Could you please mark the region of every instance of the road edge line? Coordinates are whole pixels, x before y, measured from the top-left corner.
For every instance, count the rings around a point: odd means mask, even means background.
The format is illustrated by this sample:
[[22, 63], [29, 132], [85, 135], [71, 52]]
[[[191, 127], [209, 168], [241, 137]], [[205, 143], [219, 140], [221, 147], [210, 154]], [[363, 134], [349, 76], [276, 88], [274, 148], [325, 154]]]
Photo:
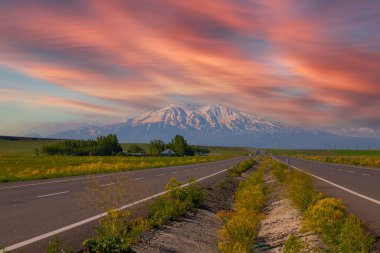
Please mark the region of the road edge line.
[[[35, 237], [29, 239], [4, 248], [0, 250], [0, 253], [2, 253], [14, 250], [36, 242], [47, 238], [52, 236], [69, 230], [80, 226], [90, 222], [101, 218], [107, 215], [107, 211], [102, 213], [83, 220], [66, 226], [52, 231]], [[136, 201], [125, 205], [118, 209], [121, 210], [134, 206], [162, 195], [169, 191], [164, 191], [153, 195]], [[198, 179], [193, 182], [184, 184], [179, 187], [183, 188], [186, 187], [196, 182], [199, 182], [222, 173], [227, 171], [232, 167], [222, 170], [207, 176]]]
[[[307, 174], [313, 177], [325, 182], [334, 186], [340, 189], [345, 191], [362, 198], [374, 203], [380, 205], [380, 201], [369, 197], [362, 194], [356, 192], [347, 188], [332, 182], [323, 178], [317, 176], [311, 173], [304, 170], [298, 168], [292, 165], [289, 166]], [[281, 161], [274, 157], [272, 158], [276, 160], [276, 161], [286, 165], [286, 163]]]

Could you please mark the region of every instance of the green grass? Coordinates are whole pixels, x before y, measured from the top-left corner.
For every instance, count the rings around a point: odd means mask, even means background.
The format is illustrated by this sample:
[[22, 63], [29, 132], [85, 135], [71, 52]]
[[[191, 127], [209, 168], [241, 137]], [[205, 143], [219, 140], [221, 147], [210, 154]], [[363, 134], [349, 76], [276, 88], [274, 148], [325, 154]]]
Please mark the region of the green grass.
[[35, 154], [35, 150], [37, 149], [41, 149], [43, 146], [59, 142], [60, 141], [46, 140], [19, 140], [15, 141], [1, 140], [0, 138], [0, 155], [21, 154]]
[[[111, 156], [52, 156], [39, 154], [37, 155], [36, 151], [45, 145], [60, 142], [55, 140], [17, 140], [13, 141], [5, 140], [0, 140], [0, 182], [4, 182], [37, 179], [51, 178], [108, 172], [115, 172], [129, 170], [179, 165], [208, 162], [225, 159], [247, 154], [247, 148], [215, 147], [208, 147], [211, 151], [209, 156], [179, 157], [133, 157]], [[138, 144], [143, 148], [148, 150], [148, 144]], [[122, 146], [125, 150], [130, 144], [122, 144]]]
[[148, 168], [171, 166], [181, 165], [195, 163], [202, 163], [225, 159], [233, 157], [234, 156], [206, 156], [184, 157], [133, 157], [105, 156], [107, 157], [95, 156], [91, 157], [87, 156], [54, 156], [42, 155], [38, 156], [34, 155], [12, 154], [14, 155], [0, 155], [0, 182], [27, 180], [71, 176], [109, 172], [115, 172]]

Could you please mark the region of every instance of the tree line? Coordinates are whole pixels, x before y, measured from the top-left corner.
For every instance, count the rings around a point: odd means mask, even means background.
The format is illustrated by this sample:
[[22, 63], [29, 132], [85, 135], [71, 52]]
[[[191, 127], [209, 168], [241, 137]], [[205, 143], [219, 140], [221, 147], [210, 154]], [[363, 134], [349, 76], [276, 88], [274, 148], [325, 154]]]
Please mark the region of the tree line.
[[[46, 145], [41, 148], [41, 152], [50, 155], [65, 155], [88, 156], [102, 156], [123, 155], [123, 149], [119, 143], [116, 135], [108, 134], [110, 135], [98, 137], [96, 140], [66, 140], [56, 143], [50, 145]], [[192, 146], [189, 145], [184, 137], [180, 135], [176, 135], [170, 142], [166, 143], [159, 139], [152, 140], [149, 145], [149, 149], [147, 153], [143, 148], [136, 144], [132, 144], [128, 146], [127, 151], [128, 155], [143, 155], [160, 156], [163, 151], [167, 149], [170, 149], [174, 151], [176, 156], [188, 156], [209, 154], [210, 150], [202, 147]]]
[[99, 137], [95, 140], [67, 140], [49, 145], [44, 146], [41, 148], [41, 152], [50, 155], [66, 155], [89, 156], [109, 156], [116, 155], [122, 153], [123, 149], [119, 143], [116, 135], [109, 134], [108, 136], [103, 136]]

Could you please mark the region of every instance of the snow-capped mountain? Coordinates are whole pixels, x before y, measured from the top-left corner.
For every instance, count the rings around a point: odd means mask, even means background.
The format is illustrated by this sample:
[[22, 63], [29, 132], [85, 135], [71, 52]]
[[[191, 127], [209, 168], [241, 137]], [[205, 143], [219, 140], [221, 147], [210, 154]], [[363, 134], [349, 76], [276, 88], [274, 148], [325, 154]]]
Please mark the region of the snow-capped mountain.
[[116, 134], [121, 142], [148, 142], [153, 139], [161, 139], [168, 142], [175, 134], [182, 134], [191, 144], [210, 145], [241, 146], [275, 147], [288, 148], [323, 148], [327, 145], [333, 143], [345, 148], [349, 145], [358, 145], [362, 143], [364, 145], [373, 144], [374, 140], [349, 137], [343, 137], [321, 132], [312, 131], [253, 116], [243, 112], [238, 111], [222, 105], [213, 105], [201, 106], [193, 104], [177, 105], [170, 104], [169, 106], [142, 114], [141, 116], [130, 119], [123, 123], [115, 124], [103, 127], [94, 126], [88, 127], [83, 127], [79, 129], [57, 133], [49, 137], [62, 138], [87, 139], [111, 133]]

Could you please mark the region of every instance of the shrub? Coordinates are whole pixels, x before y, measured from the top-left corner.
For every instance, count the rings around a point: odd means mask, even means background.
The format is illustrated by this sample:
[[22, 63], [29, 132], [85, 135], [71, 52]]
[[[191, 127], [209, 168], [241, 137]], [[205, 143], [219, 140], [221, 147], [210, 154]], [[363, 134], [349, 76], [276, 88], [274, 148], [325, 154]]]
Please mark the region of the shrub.
[[284, 183], [288, 173], [288, 169], [286, 165], [276, 162], [272, 162], [271, 169], [271, 171], [272, 175], [276, 177], [279, 181], [279, 182]]
[[219, 242], [218, 246], [222, 253], [239, 252], [251, 252], [251, 249], [255, 242], [260, 222], [260, 220], [254, 212], [243, 209], [233, 215], [223, 227], [220, 232], [221, 243]]
[[154, 202], [150, 208], [149, 215], [149, 220], [152, 226], [156, 227], [161, 225], [165, 223], [170, 220], [175, 220], [190, 210], [201, 205], [204, 199], [205, 195], [199, 184], [194, 182], [194, 180], [190, 180], [190, 185], [185, 188], [180, 188], [181, 184], [176, 180], [172, 178], [165, 188], [168, 192], [164, 195], [154, 201]]
[[287, 240], [286, 240], [284, 244], [283, 253], [298, 253], [302, 251], [305, 247], [303, 245], [301, 240], [293, 234], [291, 234]]
[[251, 159], [249, 160], [243, 161], [238, 164], [234, 167], [232, 169], [228, 170], [228, 175], [232, 177], [237, 177], [241, 175], [244, 172], [251, 168], [255, 165], [257, 165], [257, 161], [255, 159]]
[[371, 252], [371, 249], [376, 240], [374, 236], [369, 235], [364, 231], [366, 231], [365, 227], [357, 217], [353, 215], [349, 215], [345, 220], [341, 228], [338, 239], [337, 251], [346, 253], [355, 252]]
[[139, 218], [133, 221], [129, 221], [130, 212], [126, 211], [113, 209], [108, 211], [108, 215], [100, 219], [100, 225], [97, 229], [98, 236], [86, 240], [83, 244], [85, 248], [86, 252], [131, 252], [130, 248], [137, 239], [140, 234], [148, 228], [149, 224], [145, 219]]
[[320, 200], [314, 205], [309, 208], [306, 212], [304, 218], [304, 228], [314, 231], [321, 235], [322, 239], [326, 244], [330, 246], [337, 245], [339, 238], [339, 232], [344, 222], [345, 214], [345, 208], [343, 204], [340, 200], [333, 198], [325, 198]]
[[322, 197], [314, 188], [312, 178], [308, 175], [304, 173], [292, 170], [292, 171], [288, 173], [287, 178], [286, 176], [287, 182], [286, 181], [288, 193], [291, 199], [298, 209], [303, 213], [308, 209], [308, 207], [312, 205]]

